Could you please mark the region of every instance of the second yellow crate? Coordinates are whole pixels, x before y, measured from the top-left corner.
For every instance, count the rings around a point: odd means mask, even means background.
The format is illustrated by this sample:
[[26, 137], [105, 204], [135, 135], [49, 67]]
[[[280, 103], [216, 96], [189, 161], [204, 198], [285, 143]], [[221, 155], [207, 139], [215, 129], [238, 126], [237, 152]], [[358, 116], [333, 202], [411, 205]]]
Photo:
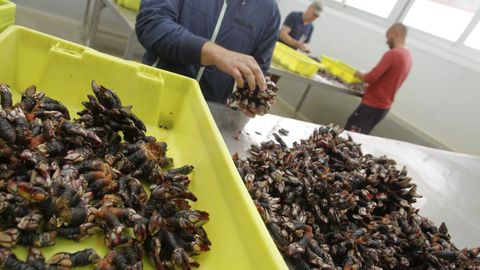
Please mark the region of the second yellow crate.
[[277, 42], [273, 54], [273, 62], [276, 63], [289, 70], [305, 76], [310, 77], [314, 75], [319, 69], [323, 67], [320, 63], [301, 53], [295, 50], [280, 42]]
[[358, 83], [362, 81], [359, 78], [355, 76], [356, 69], [347, 64], [344, 63], [336, 59], [329, 57], [325, 55], [322, 55], [321, 63], [322, 63], [327, 71], [332, 74], [340, 78], [343, 82], [348, 83]]

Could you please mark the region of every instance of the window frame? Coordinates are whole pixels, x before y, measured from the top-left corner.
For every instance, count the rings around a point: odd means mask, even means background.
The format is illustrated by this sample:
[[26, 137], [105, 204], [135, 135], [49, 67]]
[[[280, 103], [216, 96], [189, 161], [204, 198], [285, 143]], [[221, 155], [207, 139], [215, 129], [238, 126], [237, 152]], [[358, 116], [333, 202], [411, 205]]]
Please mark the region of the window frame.
[[[470, 35], [477, 23], [480, 23], [480, 8], [477, 8], [477, 10], [469, 23], [465, 28], [462, 33], [456, 41], [450, 41], [441, 37], [435, 35], [409, 26], [409, 39], [413, 38], [428, 46], [432, 46], [446, 51], [450, 55], [457, 57], [463, 58], [467, 62], [472, 62], [480, 65], [480, 50], [470, 47], [464, 44], [468, 36]], [[419, 0], [408, 0], [408, 2], [404, 9], [404, 12], [401, 13], [397, 21], [402, 22], [407, 15], [414, 2]]]
[[[456, 41], [451, 41], [427, 32], [409, 26], [409, 43], [413, 44], [427, 51], [429, 47], [433, 47], [437, 50], [442, 50], [437, 54], [450, 59], [455, 58], [454, 61], [472, 67], [472, 63], [476, 70], [480, 71], [480, 49], [476, 49], [465, 45], [465, 42], [477, 24], [480, 24], [480, 7], [478, 7], [470, 22]], [[325, 6], [342, 12], [346, 14], [381, 27], [386, 28], [396, 22], [402, 22], [407, 15], [414, 2], [420, 0], [398, 0], [387, 18], [382, 17], [374, 14], [348, 5], [348, 0], [344, 0], [340, 2], [333, 0], [324, 0]]]
[[346, 13], [346, 14], [357, 17], [369, 22], [374, 23], [378, 25], [387, 27], [389, 25], [393, 24], [398, 16], [398, 11], [399, 7], [403, 6], [404, 2], [409, 0], [398, 0], [388, 17], [386, 18], [380, 16], [348, 5], [348, 0], [343, 0], [340, 2], [333, 0], [328, 0], [323, 3], [327, 6]]

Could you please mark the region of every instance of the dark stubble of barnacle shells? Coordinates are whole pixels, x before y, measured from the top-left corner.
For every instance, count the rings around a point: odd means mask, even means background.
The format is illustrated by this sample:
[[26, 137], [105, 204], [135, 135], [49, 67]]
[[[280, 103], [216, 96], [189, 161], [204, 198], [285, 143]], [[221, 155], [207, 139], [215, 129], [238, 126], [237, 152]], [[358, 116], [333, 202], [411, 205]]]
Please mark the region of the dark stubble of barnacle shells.
[[363, 92], [365, 87], [364, 83], [361, 82], [357, 83], [348, 83], [344, 81], [339, 77], [329, 72], [325, 69], [321, 69], [316, 73], [320, 76], [334, 84], [338, 85], [345, 88], [352, 90], [352, 91]]
[[244, 84], [244, 88], [237, 87], [227, 101], [227, 105], [235, 109], [239, 109], [246, 115], [249, 117], [254, 117], [257, 115], [264, 115], [268, 113], [276, 100], [276, 93], [278, 92], [278, 88], [274, 82], [270, 80], [270, 77], [266, 76], [267, 88], [265, 91], [261, 91], [258, 87], [254, 90], [250, 90], [246, 81]]
[[421, 196], [416, 193], [416, 186], [408, 175], [406, 168], [398, 169], [395, 161], [384, 156], [378, 157], [362, 153], [360, 146], [349, 137], [340, 136], [342, 130], [336, 127], [328, 126], [319, 128], [307, 139], [295, 143], [289, 148], [278, 134], [274, 134], [275, 141], [267, 141], [258, 146], [251, 146], [247, 159], [240, 159], [238, 155], [234, 155], [235, 164], [274, 241], [290, 267], [294, 269], [480, 269], [479, 248], [458, 250], [450, 240], [447, 228], [443, 222], [438, 228], [428, 219], [419, 215], [418, 210], [411, 205]]
[[[199, 265], [192, 257], [208, 250], [211, 244], [202, 226], [210, 219], [208, 213], [192, 209], [190, 203], [198, 199], [188, 188], [190, 181], [189, 174], [194, 168], [190, 165], [172, 169], [172, 159], [167, 156], [167, 144], [145, 134], [147, 130], [145, 125], [131, 110], [132, 106], [124, 106], [115, 92], [93, 82], [91, 86], [94, 93], [83, 103], [84, 109], [77, 114], [81, 117], [71, 122], [69, 112], [61, 102], [48, 97], [33, 86], [27, 89], [18, 103], [13, 104], [10, 86], [0, 83], [0, 214], [0, 269], [68, 269], [95, 264], [96, 269], [143, 269], [142, 259], [145, 254], [158, 269], [187, 269]], [[102, 259], [93, 248], [74, 252], [59, 252], [46, 260], [38, 248], [55, 245], [57, 237], [80, 241], [101, 232], [108, 252]], [[17, 258], [13, 250], [18, 245], [29, 247], [27, 261]], [[144, 184], [150, 185], [150, 195], [145, 191]]]

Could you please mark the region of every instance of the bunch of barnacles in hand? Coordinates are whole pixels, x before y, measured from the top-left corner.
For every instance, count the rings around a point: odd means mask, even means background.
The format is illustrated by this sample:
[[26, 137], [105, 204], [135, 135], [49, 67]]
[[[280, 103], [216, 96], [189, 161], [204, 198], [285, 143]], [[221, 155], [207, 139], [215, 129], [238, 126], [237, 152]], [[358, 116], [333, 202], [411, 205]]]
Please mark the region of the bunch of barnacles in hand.
[[247, 83], [244, 83], [244, 88], [237, 87], [227, 101], [227, 105], [233, 108], [241, 110], [245, 115], [252, 118], [258, 115], [264, 115], [269, 112], [269, 111], [274, 104], [276, 100], [276, 96], [278, 91], [278, 88], [274, 82], [270, 80], [270, 77], [266, 76], [267, 88], [264, 92], [257, 87], [255, 90], [250, 90]]

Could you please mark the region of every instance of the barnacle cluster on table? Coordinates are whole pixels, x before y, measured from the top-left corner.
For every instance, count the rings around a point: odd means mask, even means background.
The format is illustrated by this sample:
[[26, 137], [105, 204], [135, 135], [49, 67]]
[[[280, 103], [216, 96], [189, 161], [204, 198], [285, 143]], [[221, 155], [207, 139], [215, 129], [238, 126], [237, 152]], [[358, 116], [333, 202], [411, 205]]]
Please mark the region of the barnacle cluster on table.
[[238, 155], [234, 155], [234, 161], [255, 204], [278, 248], [284, 257], [288, 265], [295, 269], [480, 269], [479, 248], [459, 250], [451, 241], [447, 228], [443, 222], [438, 228], [428, 219], [418, 214], [418, 209], [411, 205], [420, 197], [405, 168], [397, 170], [395, 161], [384, 156], [378, 157], [362, 153], [360, 145], [353, 142], [350, 137], [346, 138], [339, 136], [342, 130], [330, 126], [317, 128], [308, 139], [295, 143], [289, 148], [278, 134], [274, 134], [276, 141], [267, 141], [258, 146], [252, 145], [247, 159], [240, 159]]
[[270, 77], [266, 76], [265, 79], [267, 84], [267, 88], [265, 91], [261, 91], [258, 87], [254, 90], [250, 90], [246, 81], [244, 84], [244, 89], [237, 86], [235, 90], [232, 94], [227, 101], [227, 105], [233, 108], [241, 110], [244, 114], [250, 117], [254, 117], [257, 115], [263, 115], [267, 114], [275, 102], [276, 100], [276, 93], [278, 92], [278, 88], [275, 83], [271, 81]]
[[325, 69], [320, 69], [317, 73], [318, 75], [335, 84], [341, 87], [344, 87], [349, 89], [353, 91], [356, 91], [362, 93], [364, 90], [364, 83], [360, 82], [361, 83], [348, 83], [344, 82], [341, 78], [329, 72]]
[[[210, 219], [207, 212], [191, 209], [190, 202], [198, 200], [188, 188], [190, 181], [188, 175], [194, 168], [190, 165], [172, 169], [172, 160], [166, 156], [167, 144], [145, 134], [146, 128], [143, 122], [131, 112], [131, 106], [123, 106], [115, 92], [98, 85], [93, 80], [92, 85], [93, 95], [88, 95], [88, 101], [83, 102], [84, 109], [78, 113], [79, 118], [71, 122], [68, 109], [59, 101], [49, 98], [32, 86], [27, 89], [18, 103], [13, 104], [11, 90], [7, 84], [0, 84], [1, 109], [0, 120], [0, 268], [19, 270], [68, 269], [79, 266], [91, 265], [98, 269], [143, 269], [142, 258], [148, 256], [157, 269], [188, 269], [199, 264], [192, 257], [203, 251], [209, 250], [210, 242], [202, 225]], [[54, 245], [57, 236], [79, 241], [98, 233], [103, 234], [108, 253], [102, 258], [93, 248], [72, 253], [60, 252], [47, 259], [43, 258], [40, 248]], [[29, 248], [26, 262], [17, 258], [13, 250], [18, 244]], [[149, 185], [149, 194], [144, 187], [144, 183]]]

